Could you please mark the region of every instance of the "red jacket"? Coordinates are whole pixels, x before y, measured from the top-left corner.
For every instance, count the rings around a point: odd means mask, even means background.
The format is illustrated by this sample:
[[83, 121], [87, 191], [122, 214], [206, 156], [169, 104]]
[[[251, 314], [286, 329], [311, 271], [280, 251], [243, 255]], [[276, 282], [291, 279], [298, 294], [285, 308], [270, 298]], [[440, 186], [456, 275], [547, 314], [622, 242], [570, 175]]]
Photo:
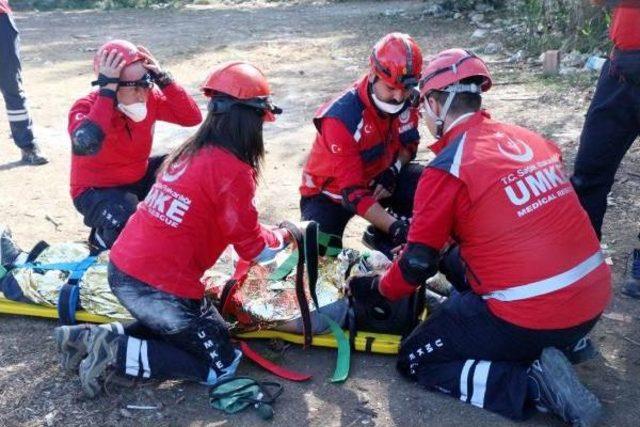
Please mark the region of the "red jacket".
[[259, 224], [254, 199], [256, 186], [254, 172], [251, 167], [223, 149], [206, 147], [189, 160], [181, 162], [160, 175], [148, 195], [130, 219], [111, 250], [110, 259], [117, 267], [129, 275], [158, 289], [184, 298], [199, 299], [203, 297], [204, 287], [200, 281], [204, 271], [213, 266], [228, 245], [232, 245], [242, 259], [253, 260], [268, 245], [273, 247], [278, 245], [277, 236]]
[[152, 145], [154, 127], [156, 119], [185, 126], [194, 126], [200, 123], [202, 119], [201, 112], [192, 97], [179, 84], [173, 83], [161, 90], [155, 87], [151, 92], [147, 102], [147, 116], [142, 122], [136, 123], [129, 119], [115, 107], [114, 100], [95, 91], [75, 102], [70, 110], [68, 130], [70, 135], [87, 120], [97, 125], [105, 135], [101, 150], [94, 156], [81, 156], [72, 154], [70, 183], [71, 187], [71, 195], [74, 199], [87, 189], [93, 187], [112, 187], [130, 184], [140, 180], [145, 174]]
[[11, 11], [8, 0], [0, 0], [0, 13], [11, 13]]
[[376, 202], [372, 195], [371, 181], [395, 162], [401, 149], [405, 149], [415, 154], [419, 140], [418, 125], [419, 115], [417, 109], [411, 108], [396, 117], [382, 116], [373, 104], [368, 93], [368, 79], [365, 75], [350, 89], [337, 98], [321, 107], [314, 118], [314, 123], [318, 131], [308, 159], [303, 170], [303, 177], [300, 191], [302, 196], [312, 196], [322, 193], [328, 196], [337, 203], [341, 203], [345, 190], [355, 189], [359, 200], [355, 203], [357, 214], [362, 215]]
[[[485, 297], [491, 313], [508, 322], [531, 329], [561, 329], [571, 327], [594, 318], [603, 311], [611, 296], [611, 275], [592, 227], [564, 171], [559, 150], [555, 145], [536, 134], [520, 127], [495, 122], [485, 113], [476, 113], [470, 119], [446, 133], [433, 149], [438, 154], [424, 172], [416, 192], [413, 217], [408, 238], [408, 242], [421, 243], [439, 251], [450, 237], [457, 241], [467, 269], [467, 280], [474, 292]], [[387, 297], [397, 298], [415, 290], [415, 286], [405, 281], [397, 260], [381, 281], [380, 291]]]
[[616, 48], [623, 50], [636, 50], [640, 49], [640, 1], [636, 0], [622, 0], [619, 5], [614, 11], [610, 32], [610, 36]]

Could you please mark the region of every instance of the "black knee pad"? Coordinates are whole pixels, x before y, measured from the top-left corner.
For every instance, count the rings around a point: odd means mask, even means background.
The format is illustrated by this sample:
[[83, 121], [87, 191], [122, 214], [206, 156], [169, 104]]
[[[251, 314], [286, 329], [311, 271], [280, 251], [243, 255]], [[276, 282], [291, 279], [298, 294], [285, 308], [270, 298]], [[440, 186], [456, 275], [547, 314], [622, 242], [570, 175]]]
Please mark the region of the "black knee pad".
[[87, 210], [85, 214], [85, 224], [88, 226], [101, 229], [113, 229], [118, 230], [122, 229], [131, 215], [135, 212], [138, 201], [137, 197], [133, 194], [121, 192], [109, 195], [91, 206]]

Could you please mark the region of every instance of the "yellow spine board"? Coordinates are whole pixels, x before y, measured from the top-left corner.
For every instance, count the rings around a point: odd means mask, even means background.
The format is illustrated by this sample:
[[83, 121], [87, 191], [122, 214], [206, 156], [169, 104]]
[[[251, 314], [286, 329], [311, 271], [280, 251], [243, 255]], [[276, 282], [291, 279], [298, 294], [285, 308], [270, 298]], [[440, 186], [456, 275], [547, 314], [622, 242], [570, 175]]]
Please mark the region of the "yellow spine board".
[[[396, 335], [381, 334], [368, 332], [358, 332], [355, 339], [355, 349], [359, 351], [383, 354], [397, 354], [399, 349], [401, 337]], [[0, 297], [0, 313], [58, 319], [57, 308], [12, 301]], [[279, 339], [296, 344], [302, 345], [304, 341], [304, 336], [275, 330], [262, 330], [238, 334], [238, 338], [251, 339]], [[313, 346], [333, 348], [338, 348], [334, 337], [330, 334], [314, 335], [311, 342]], [[79, 310], [76, 314], [76, 319], [81, 322], [100, 323], [108, 323], [114, 320], [104, 316], [95, 315]], [[350, 334], [345, 330], [346, 335]]]
[[[58, 313], [56, 308], [33, 304], [11, 301], [0, 297], [0, 313], [20, 315], [58, 319]], [[107, 317], [88, 313], [82, 310], [76, 311], [76, 319], [81, 322], [100, 323], [108, 323], [115, 320]]]
[[[381, 334], [368, 332], [358, 332], [354, 341], [355, 349], [359, 351], [383, 354], [397, 354], [400, 346], [401, 337], [396, 335]], [[302, 345], [304, 342], [304, 336], [275, 330], [262, 330], [258, 331], [238, 334], [238, 338], [255, 339], [281, 339], [288, 342]], [[337, 348], [337, 344], [335, 338], [330, 334], [323, 334], [312, 336], [312, 346]], [[349, 335], [348, 331], [344, 331], [346, 335]]]

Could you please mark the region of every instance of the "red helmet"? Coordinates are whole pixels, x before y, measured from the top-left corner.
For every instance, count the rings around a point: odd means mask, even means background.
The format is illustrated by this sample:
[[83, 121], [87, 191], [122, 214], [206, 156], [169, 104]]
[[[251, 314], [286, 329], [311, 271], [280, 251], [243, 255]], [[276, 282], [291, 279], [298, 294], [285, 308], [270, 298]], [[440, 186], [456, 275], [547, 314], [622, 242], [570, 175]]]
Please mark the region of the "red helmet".
[[420, 78], [422, 66], [422, 55], [421, 50], [416, 42], [407, 34], [395, 32], [386, 35], [376, 43], [370, 56], [370, 66], [375, 75], [387, 83], [395, 88], [402, 89], [406, 89], [417, 85]]
[[112, 40], [102, 45], [95, 54], [93, 64], [94, 72], [98, 74], [99, 63], [100, 57], [103, 51], [107, 50], [109, 51], [114, 50], [122, 54], [126, 66], [138, 61], [146, 59], [145, 58], [135, 45], [128, 41], [124, 40]]
[[226, 112], [232, 104], [241, 104], [264, 110], [266, 122], [275, 120], [274, 114], [281, 114], [282, 110], [271, 103], [270, 97], [271, 91], [267, 79], [261, 70], [249, 63], [240, 61], [234, 61], [221, 64], [213, 68], [201, 86], [204, 95], [212, 99], [209, 105], [210, 111], [221, 113]]
[[472, 77], [480, 77], [482, 80], [479, 86], [474, 88], [470, 85], [464, 85], [465, 87], [456, 88], [455, 92], [485, 92], [491, 88], [492, 84], [492, 79], [484, 61], [471, 52], [463, 49], [456, 48], [443, 51], [439, 53], [427, 64], [422, 73], [424, 77], [420, 81], [420, 90], [422, 97], [434, 90], [444, 90], [448, 87], [457, 83], [462, 80]]

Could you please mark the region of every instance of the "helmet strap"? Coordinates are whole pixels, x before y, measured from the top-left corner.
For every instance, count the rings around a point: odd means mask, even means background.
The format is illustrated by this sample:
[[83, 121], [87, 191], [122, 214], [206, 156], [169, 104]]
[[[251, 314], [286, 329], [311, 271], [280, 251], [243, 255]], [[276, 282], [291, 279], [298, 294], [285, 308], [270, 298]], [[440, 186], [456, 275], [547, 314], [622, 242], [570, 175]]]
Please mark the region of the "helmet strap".
[[448, 92], [448, 96], [443, 107], [442, 108], [439, 115], [436, 115], [431, 108], [429, 104], [428, 98], [425, 98], [424, 105], [425, 103], [425, 110], [428, 116], [434, 120], [436, 127], [436, 131], [435, 138], [441, 138], [444, 132], [444, 124], [448, 113], [456, 94], [455, 92]]
[[475, 83], [467, 84], [456, 83], [449, 86], [444, 89], [444, 91], [458, 93], [468, 92], [469, 93], [481, 94], [482, 92], [481, 87]]

